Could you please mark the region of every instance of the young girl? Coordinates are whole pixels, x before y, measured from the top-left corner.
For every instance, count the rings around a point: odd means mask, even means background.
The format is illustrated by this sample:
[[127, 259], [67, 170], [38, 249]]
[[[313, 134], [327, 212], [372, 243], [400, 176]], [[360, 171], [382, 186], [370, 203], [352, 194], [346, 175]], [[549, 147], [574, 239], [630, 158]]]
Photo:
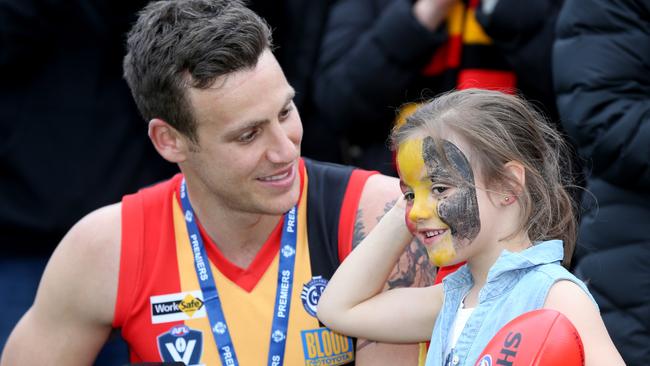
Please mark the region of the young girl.
[[[486, 345], [501, 327], [522, 313], [541, 308], [554, 309], [564, 314], [575, 326], [584, 344], [586, 366], [624, 364], [605, 328], [596, 304], [583, 283], [567, 271], [560, 263], [568, 266], [575, 244], [575, 221], [570, 199], [563, 187], [566, 175], [561, 157], [566, 148], [560, 136], [531, 108], [519, 98], [497, 92], [471, 89], [446, 94], [422, 106], [400, 127], [393, 131], [393, 139], [404, 198], [389, 211], [378, 225], [344, 262], [330, 281], [319, 302], [318, 317], [330, 328], [344, 334], [379, 341], [399, 343], [431, 341], [427, 357], [427, 365], [474, 365]], [[423, 288], [403, 288], [382, 292], [382, 287], [403, 250], [414, 238], [425, 246], [431, 262], [437, 266], [445, 266], [467, 261], [465, 265], [446, 278], [441, 285]]]

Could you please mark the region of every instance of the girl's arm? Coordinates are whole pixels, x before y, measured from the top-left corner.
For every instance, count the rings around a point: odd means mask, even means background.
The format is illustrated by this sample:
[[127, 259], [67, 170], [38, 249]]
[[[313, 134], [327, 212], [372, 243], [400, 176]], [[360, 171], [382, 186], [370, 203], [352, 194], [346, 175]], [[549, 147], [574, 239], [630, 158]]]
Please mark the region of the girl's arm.
[[585, 351], [585, 366], [608, 365], [625, 365], [624, 361], [614, 345], [608, 333], [598, 310], [586, 293], [577, 285], [570, 281], [559, 281], [553, 285], [546, 300], [544, 307], [557, 310], [562, 313], [573, 323], [580, 335]]
[[344, 261], [333, 276], [319, 301], [318, 308], [318, 317], [326, 325], [332, 329], [346, 335], [377, 341], [397, 343], [409, 343], [429, 340], [437, 314], [442, 304], [442, 286], [422, 288], [402, 288], [381, 292], [391, 271], [406, 247], [413, 239], [405, 224], [404, 202], [400, 200], [384, 217], [370, 233]]

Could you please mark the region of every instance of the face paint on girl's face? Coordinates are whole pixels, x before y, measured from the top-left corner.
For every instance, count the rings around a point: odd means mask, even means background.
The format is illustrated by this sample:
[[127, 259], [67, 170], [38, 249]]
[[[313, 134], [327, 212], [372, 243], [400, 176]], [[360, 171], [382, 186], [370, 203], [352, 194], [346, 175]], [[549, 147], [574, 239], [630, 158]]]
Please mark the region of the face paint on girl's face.
[[467, 159], [460, 149], [449, 141], [443, 140], [442, 150], [445, 156], [441, 158], [431, 136], [423, 139], [411, 139], [404, 142], [398, 148], [397, 159], [403, 190], [407, 199], [407, 207], [406, 220], [410, 230], [427, 249], [431, 262], [438, 266], [448, 264], [455, 257], [457, 249], [470, 243], [477, 236], [480, 229], [478, 206], [471, 167]]
[[424, 141], [424, 159], [429, 176], [434, 184], [438, 181], [451, 183], [456, 189], [438, 204], [438, 213], [440, 218], [450, 226], [452, 236], [458, 241], [457, 245], [466, 245], [475, 239], [480, 230], [480, 223], [478, 203], [472, 169], [467, 158], [457, 146], [446, 140], [442, 140], [444, 153], [448, 164], [444, 163], [444, 158], [439, 157], [432, 137], [426, 137]]

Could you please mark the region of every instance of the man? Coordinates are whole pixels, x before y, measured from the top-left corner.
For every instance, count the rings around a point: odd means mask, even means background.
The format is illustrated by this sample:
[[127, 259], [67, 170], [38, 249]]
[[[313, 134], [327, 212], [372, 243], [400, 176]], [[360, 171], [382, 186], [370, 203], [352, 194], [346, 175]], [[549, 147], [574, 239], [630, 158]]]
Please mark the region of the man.
[[[342, 364], [353, 359], [353, 340], [321, 328], [314, 311], [319, 296], [336, 265], [369, 230], [400, 193], [396, 179], [348, 168], [300, 159], [301, 121], [292, 101], [294, 94], [271, 51], [270, 30], [260, 18], [236, 1], [216, 0], [155, 1], [144, 9], [128, 38], [128, 53], [124, 61], [125, 75], [142, 115], [149, 121], [149, 136], [160, 156], [177, 164], [183, 174], [127, 197], [120, 203], [97, 210], [78, 222], [62, 241], [48, 264], [34, 303], [13, 332], [3, 354], [1, 365], [54, 364], [77, 365], [90, 364], [113, 328], [121, 328], [123, 337], [129, 343], [132, 362], [183, 362], [187, 364], [257, 365]], [[356, 360], [365, 363], [406, 364], [417, 358], [417, 346], [400, 346], [401, 353], [378, 345], [362, 348], [368, 342], [358, 342]], [[404, 272], [412, 283], [420, 252], [409, 250], [396, 276]], [[418, 278], [430, 283], [430, 272], [420, 272]]]

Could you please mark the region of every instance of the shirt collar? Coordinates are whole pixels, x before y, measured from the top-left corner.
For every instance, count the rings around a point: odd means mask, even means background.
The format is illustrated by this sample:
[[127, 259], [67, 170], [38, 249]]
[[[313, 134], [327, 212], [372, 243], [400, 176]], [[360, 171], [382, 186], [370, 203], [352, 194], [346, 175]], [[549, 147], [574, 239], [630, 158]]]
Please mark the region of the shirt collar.
[[564, 255], [562, 240], [550, 240], [548, 241], [539, 242], [520, 252], [511, 252], [505, 249], [499, 257], [488, 273], [488, 277], [487, 282], [491, 282], [502, 274], [513, 270], [524, 269], [540, 265], [561, 261]]
[[[489, 271], [487, 281], [489, 283], [497, 280], [502, 274], [516, 270], [523, 269], [539, 265], [562, 261], [564, 254], [562, 240], [550, 240], [548, 241], [539, 242], [520, 252], [512, 252], [507, 250], [503, 250], [496, 262], [492, 266]], [[450, 274], [442, 280], [446, 288], [453, 288], [471, 285], [473, 282], [467, 263], [454, 272]]]

